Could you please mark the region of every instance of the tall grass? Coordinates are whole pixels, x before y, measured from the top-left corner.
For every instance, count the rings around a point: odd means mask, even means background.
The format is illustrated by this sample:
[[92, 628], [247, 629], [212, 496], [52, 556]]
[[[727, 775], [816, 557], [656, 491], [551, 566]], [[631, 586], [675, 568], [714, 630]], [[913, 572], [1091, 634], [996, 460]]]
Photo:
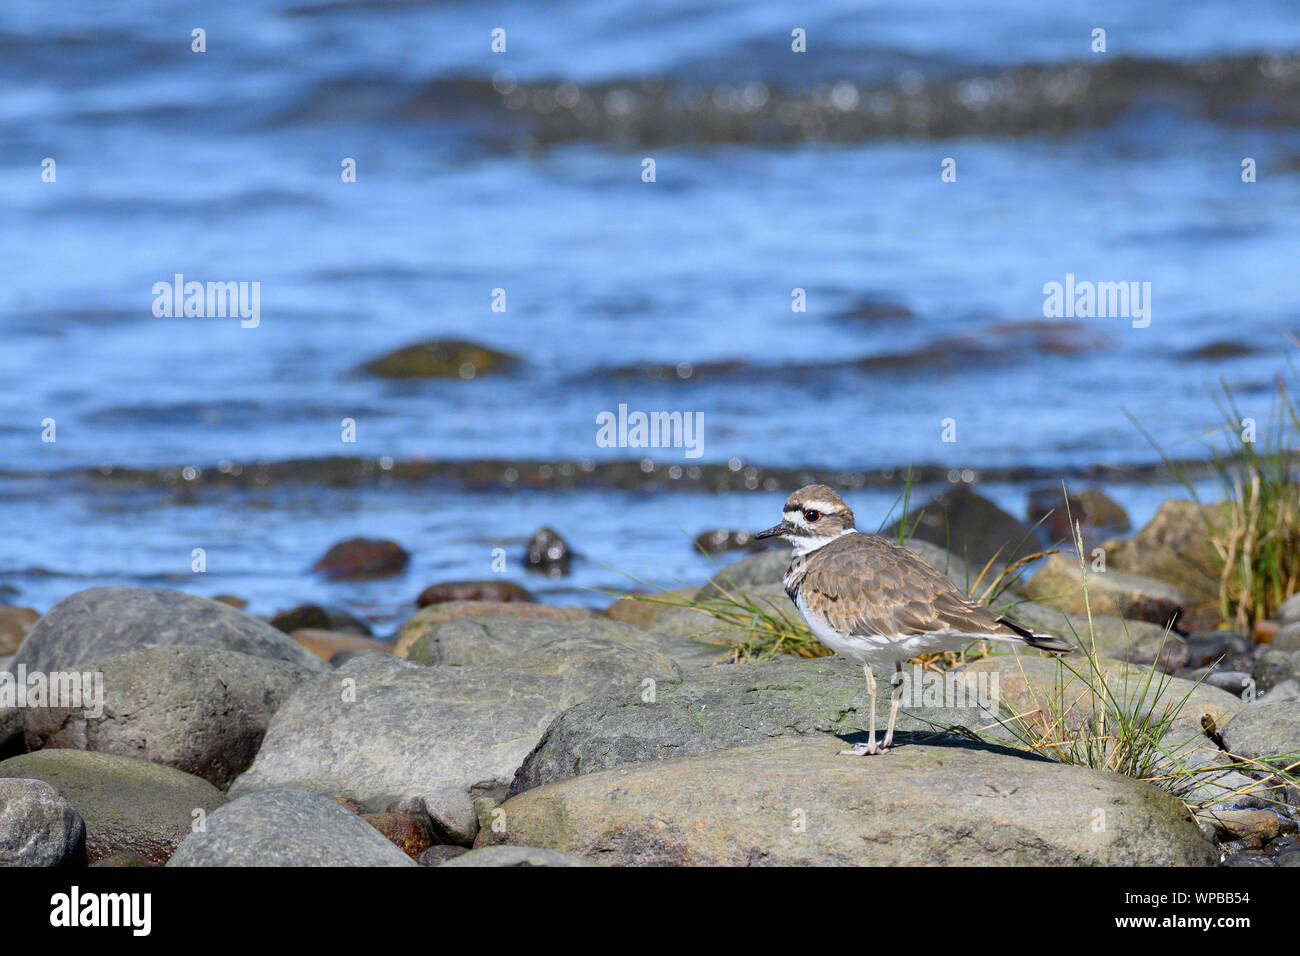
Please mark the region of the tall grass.
[[[1180, 718], [1201, 681], [1190, 682], [1182, 693], [1175, 691], [1172, 677], [1154, 669], [1103, 660], [1097, 653], [1081, 528], [1071, 520], [1076, 554], [1080, 563], [1087, 634], [1073, 633], [1082, 657], [1077, 662], [1057, 657], [1054, 686], [1040, 693], [1020, 668], [1033, 706], [999, 723], [1026, 748], [1059, 762], [1130, 776], [1158, 785], [1179, 797], [1190, 812], [1246, 798], [1286, 808], [1285, 788], [1300, 785], [1300, 752], [1253, 760], [1226, 753], [1211, 744], [1212, 727], [1193, 729]], [[1208, 761], [1196, 766], [1192, 759], [1198, 752], [1208, 754]], [[1243, 781], [1231, 787], [1223, 783], [1228, 778]], [[1188, 728], [1184, 738], [1178, 727]]]
[[1220, 392], [1211, 393], [1225, 424], [1205, 437], [1222, 494], [1222, 503], [1208, 505], [1202, 502], [1194, 484], [1132, 415], [1127, 416], [1150, 442], [1199, 507], [1208, 536], [1219, 561], [1219, 609], [1222, 619], [1247, 634], [1255, 622], [1270, 617], [1277, 607], [1300, 588], [1300, 459], [1295, 438], [1300, 437], [1300, 416], [1281, 377], [1275, 381], [1276, 396], [1273, 414], [1264, 427], [1252, 427], [1241, 413], [1234, 394], [1225, 381], [1220, 381]]

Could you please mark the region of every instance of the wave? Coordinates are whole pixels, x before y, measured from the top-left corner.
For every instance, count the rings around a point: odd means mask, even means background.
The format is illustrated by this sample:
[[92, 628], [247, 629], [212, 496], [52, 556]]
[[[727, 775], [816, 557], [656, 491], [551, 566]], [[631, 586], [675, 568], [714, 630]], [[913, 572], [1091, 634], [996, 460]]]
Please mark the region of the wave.
[[[493, 144], [509, 138], [536, 146], [588, 140], [629, 148], [676, 144], [851, 142], [898, 137], [941, 139], [972, 135], [1017, 136], [1100, 127], [1128, 114], [1164, 111], [1226, 123], [1300, 128], [1300, 55], [1255, 55], [1188, 62], [1116, 57], [1097, 63], [1017, 66], [928, 78], [917, 71], [903, 70], [892, 82], [872, 85], [846, 81], [793, 89], [762, 81], [706, 85], [661, 78], [580, 86], [573, 83], [517, 83], [504, 72], [491, 80], [465, 78], [437, 81], [414, 90], [406, 80], [367, 78], [366, 104], [385, 102], [389, 118], [434, 123], [456, 122], [466, 135]], [[351, 85], [334, 79], [313, 89], [296, 105], [279, 113], [276, 124], [295, 124], [313, 116], [340, 118], [358, 98]]]

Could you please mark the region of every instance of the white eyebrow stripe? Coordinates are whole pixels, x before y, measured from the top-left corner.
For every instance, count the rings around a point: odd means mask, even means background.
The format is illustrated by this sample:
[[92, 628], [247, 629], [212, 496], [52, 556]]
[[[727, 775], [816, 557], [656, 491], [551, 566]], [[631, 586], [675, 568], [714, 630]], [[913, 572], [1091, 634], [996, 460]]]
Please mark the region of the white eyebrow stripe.
[[823, 501], [811, 501], [803, 505], [801, 510], [817, 510], [826, 513], [834, 513], [840, 507], [829, 502]]

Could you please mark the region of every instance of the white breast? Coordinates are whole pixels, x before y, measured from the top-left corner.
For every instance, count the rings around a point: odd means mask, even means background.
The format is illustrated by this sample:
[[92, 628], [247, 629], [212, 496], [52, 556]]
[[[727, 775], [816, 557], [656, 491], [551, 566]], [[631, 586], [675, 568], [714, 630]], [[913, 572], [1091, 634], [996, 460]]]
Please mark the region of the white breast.
[[834, 629], [825, 618], [811, 612], [801, 592], [797, 595], [796, 605], [815, 637], [828, 648], [847, 659], [876, 668], [885, 667], [923, 654], [964, 647], [972, 640], [971, 636], [947, 632], [891, 637], [883, 635], [845, 635]]

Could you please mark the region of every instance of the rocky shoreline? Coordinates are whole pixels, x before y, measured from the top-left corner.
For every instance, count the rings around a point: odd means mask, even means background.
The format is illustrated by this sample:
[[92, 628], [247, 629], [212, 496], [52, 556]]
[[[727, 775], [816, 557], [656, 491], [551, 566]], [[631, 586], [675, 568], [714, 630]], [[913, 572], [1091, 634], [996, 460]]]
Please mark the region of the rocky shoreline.
[[[538, 604], [524, 587], [504, 580], [441, 582], [425, 589], [397, 634], [377, 639], [364, 621], [340, 609], [299, 604], [263, 621], [222, 600], [142, 587], [97, 587], [71, 594], [45, 613], [0, 607], [0, 864], [33, 866], [426, 865], [987, 865], [1300, 866], [1300, 790], [1288, 784], [1258, 793], [1270, 759], [1300, 750], [1300, 599], [1286, 602], [1273, 621], [1249, 635], [1218, 629], [1203, 537], [1188, 503], [1168, 502], [1150, 523], [1131, 535], [1102, 496], [1073, 502], [1085, 536], [1106, 554], [1106, 570], [1090, 573], [1085, 607], [1077, 558], [1062, 553], [1045, 559], [1004, 596], [1024, 622], [1067, 635], [1092, 632], [1107, 681], [1118, 684], [1155, 671], [1184, 705], [1165, 741], [1176, 763], [1215, 770], [1171, 776], [1167, 786], [1049, 758], [1010, 729], [1061, 678], [1055, 663], [1037, 651], [958, 662], [954, 680], [1000, 689], [995, 706], [943, 699], [903, 708], [899, 748], [885, 757], [860, 760], [835, 757], [867, 724], [860, 670], [838, 657], [732, 661], [727, 645], [737, 634], [697, 609], [621, 598], [604, 611]], [[910, 547], [965, 588], [1015, 528], [960, 493], [947, 503], [946, 551], [920, 523]], [[780, 611], [793, 612], [779, 585], [787, 555], [773, 550], [745, 556], [683, 599], [713, 595], [724, 581]], [[370, 542], [343, 542], [325, 566], [379, 571], [403, 555]], [[53, 699], [61, 674], [97, 675], [103, 694], [95, 707]], [[33, 692], [33, 674], [48, 679], [47, 697], [19, 702], [13, 694]]]

